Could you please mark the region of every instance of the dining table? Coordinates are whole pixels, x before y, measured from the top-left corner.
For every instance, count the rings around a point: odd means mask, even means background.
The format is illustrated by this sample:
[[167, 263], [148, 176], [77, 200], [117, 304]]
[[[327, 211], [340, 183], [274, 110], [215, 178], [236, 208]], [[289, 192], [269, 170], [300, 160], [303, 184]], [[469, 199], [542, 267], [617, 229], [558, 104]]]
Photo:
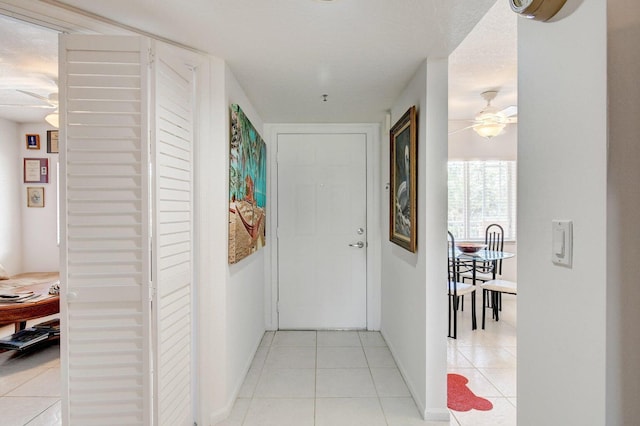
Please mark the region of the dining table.
[[[514, 257], [516, 255], [510, 252], [482, 249], [472, 253], [464, 252], [456, 248], [454, 254], [456, 259], [461, 266], [468, 265], [468, 268], [461, 272], [471, 271], [473, 285], [476, 285], [476, 271], [478, 262], [485, 263], [494, 262]], [[495, 271], [493, 277], [495, 280]]]
[[[454, 252], [455, 260], [457, 261], [458, 273], [459, 274], [463, 272], [471, 271], [472, 275], [472, 284], [476, 286], [476, 274], [478, 263], [493, 262], [511, 258], [516, 255], [513, 253], [502, 251], [482, 249], [472, 253], [460, 251], [456, 246]], [[474, 330], [477, 328], [475, 318], [474, 316], [472, 328]], [[495, 280], [495, 267], [493, 277]], [[463, 267], [463, 271], [459, 269]]]

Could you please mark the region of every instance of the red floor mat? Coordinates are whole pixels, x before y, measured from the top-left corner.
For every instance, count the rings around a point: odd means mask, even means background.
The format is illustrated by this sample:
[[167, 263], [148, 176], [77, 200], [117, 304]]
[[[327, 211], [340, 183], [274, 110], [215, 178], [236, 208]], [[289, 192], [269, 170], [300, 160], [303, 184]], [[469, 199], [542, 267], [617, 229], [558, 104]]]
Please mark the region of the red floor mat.
[[447, 394], [448, 400], [447, 405], [450, 410], [465, 412], [474, 409], [484, 411], [492, 410], [493, 406], [489, 400], [477, 396], [467, 387], [468, 379], [462, 375], [456, 374], [448, 374], [447, 378], [448, 386]]

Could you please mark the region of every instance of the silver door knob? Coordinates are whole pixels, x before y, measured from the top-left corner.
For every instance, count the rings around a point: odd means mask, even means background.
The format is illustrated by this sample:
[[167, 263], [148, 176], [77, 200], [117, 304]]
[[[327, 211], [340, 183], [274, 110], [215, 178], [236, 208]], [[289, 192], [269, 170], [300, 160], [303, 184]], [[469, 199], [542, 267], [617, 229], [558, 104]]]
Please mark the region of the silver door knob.
[[361, 241], [359, 241], [356, 243], [349, 244], [350, 247], [361, 248], [363, 248], [365, 244]]

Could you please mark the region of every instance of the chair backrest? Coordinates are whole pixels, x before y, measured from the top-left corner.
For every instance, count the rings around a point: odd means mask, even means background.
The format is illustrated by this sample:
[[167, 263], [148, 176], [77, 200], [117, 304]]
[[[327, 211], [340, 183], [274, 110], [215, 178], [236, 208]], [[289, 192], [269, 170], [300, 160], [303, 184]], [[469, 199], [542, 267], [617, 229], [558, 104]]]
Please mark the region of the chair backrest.
[[457, 267], [456, 269], [457, 261], [455, 255], [455, 240], [453, 234], [448, 230], [448, 245], [449, 243], [448, 252], [448, 280], [447, 284], [448, 290], [449, 295], [457, 295], [456, 286], [451, 284], [457, 282]]
[[[490, 224], [485, 231], [485, 244], [487, 244], [487, 250], [499, 251], [503, 251], [504, 243], [504, 230], [502, 226], [498, 224]], [[502, 260], [498, 260], [495, 264], [495, 273], [500, 276], [502, 272]]]

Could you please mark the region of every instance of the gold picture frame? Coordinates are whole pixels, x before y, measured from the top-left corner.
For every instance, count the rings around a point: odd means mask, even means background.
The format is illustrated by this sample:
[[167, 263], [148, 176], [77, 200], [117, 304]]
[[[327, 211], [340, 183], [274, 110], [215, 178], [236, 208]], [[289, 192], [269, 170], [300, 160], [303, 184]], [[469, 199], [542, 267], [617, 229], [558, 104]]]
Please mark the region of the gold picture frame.
[[37, 207], [41, 208], [45, 207], [44, 187], [27, 187], [27, 207]]
[[417, 251], [417, 129], [416, 106], [411, 106], [390, 130], [390, 233], [389, 237], [390, 241], [413, 253]]
[[37, 150], [41, 149], [40, 148], [40, 138], [39, 134], [26, 134], [26, 149]]

